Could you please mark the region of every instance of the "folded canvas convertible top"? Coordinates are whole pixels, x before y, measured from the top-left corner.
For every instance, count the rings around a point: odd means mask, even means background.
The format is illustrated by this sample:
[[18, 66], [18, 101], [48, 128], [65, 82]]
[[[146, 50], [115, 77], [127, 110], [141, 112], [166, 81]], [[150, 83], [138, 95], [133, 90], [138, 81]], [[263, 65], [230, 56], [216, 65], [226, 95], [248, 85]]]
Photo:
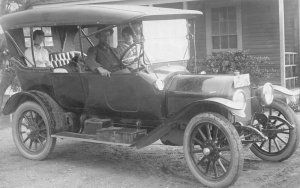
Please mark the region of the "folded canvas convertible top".
[[195, 17], [203, 13], [199, 11], [174, 9], [153, 7], [138, 6], [122, 5], [71, 5], [73, 6], [46, 7], [26, 10], [6, 15], [0, 18], [0, 23], [5, 30], [9, 29], [20, 28], [30, 26], [42, 26], [65, 25], [88, 25], [107, 24], [111, 24], [116, 25], [126, 23], [133, 21], [146, 20], [179, 19], [183, 18], [187, 19]]

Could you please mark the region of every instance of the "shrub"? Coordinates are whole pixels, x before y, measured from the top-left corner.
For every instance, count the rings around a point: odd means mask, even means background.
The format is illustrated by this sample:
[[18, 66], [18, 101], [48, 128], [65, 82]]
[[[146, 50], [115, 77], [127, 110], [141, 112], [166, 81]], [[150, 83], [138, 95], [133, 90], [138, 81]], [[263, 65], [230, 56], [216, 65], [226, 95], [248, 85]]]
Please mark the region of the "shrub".
[[239, 50], [237, 51], [232, 51], [220, 52], [214, 53], [210, 56], [203, 62], [201, 63], [202, 65], [197, 64], [197, 69], [204, 70], [209, 74], [231, 74], [237, 70], [242, 74], [249, 73], [252, 85], [260, 85], [263, 80], [267, 79], [270, 75], [266, 72], [261, 69], [259, 65], [268, 64], [270, 59], [267, 57], [261, 57], [249, 55], [248, 51]]

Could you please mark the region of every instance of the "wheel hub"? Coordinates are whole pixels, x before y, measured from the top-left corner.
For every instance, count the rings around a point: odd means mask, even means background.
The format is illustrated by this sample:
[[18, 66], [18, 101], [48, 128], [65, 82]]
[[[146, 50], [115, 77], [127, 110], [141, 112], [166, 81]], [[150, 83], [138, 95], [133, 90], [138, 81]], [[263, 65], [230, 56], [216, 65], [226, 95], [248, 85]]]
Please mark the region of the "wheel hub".
[[[266, 134], [268, 138], [272, 139], [276, 137], [277, 136], [277, 132], [275, 131], [266, 131], [265, 134]], [[270, 122], [267, 124], [267, 129], [277, 129], [275, 124]]]
[[29, 129], [28, 128], [25, 132], [28, 137], [31, 133], [31, 130]]
[[208, 155], [212, 152], [211, 151], [209, 148], [204, 148], [203, 150], [203, 154], [207, 156]]

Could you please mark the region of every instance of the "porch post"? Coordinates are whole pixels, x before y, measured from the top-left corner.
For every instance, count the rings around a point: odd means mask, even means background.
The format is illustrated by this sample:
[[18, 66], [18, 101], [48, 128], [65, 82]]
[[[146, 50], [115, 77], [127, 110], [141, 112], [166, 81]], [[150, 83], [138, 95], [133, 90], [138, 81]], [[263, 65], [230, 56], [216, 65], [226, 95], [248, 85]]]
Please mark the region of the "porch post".
[[279, 6], [279, 23], [280, 41], [280, 69], [281, 75], [280, 73], [281, 86], [286, 86], [285, 79], [285, 34], [284, 17], [284, 0], [278, 0]]

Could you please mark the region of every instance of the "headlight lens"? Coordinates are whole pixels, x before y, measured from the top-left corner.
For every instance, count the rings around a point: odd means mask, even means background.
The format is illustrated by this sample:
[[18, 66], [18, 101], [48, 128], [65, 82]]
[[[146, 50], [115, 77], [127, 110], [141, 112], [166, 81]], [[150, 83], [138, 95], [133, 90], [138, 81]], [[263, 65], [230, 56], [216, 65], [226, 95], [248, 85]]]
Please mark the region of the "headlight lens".
[[155, 84], [154, 84], [157, 89], [161, 91], [162, 90], [164, 89], [164, 82], [161, 80], [159, 79], [155, 81]]
[[235, 92], [232, 99], [235, 104], [240, 108], [245, 109], [246, 107], [246, 97], [245, 93], [241, 90], [239, 90], [235, 91]]
[[271, 83], [268, 83], [264, 84], [264, 85], [262, 89], [261, 98], [262, 99], [264, 104], [266, 105], [270, 105], [273, 101], [274, 96], [273, 92], [273, 88]]

